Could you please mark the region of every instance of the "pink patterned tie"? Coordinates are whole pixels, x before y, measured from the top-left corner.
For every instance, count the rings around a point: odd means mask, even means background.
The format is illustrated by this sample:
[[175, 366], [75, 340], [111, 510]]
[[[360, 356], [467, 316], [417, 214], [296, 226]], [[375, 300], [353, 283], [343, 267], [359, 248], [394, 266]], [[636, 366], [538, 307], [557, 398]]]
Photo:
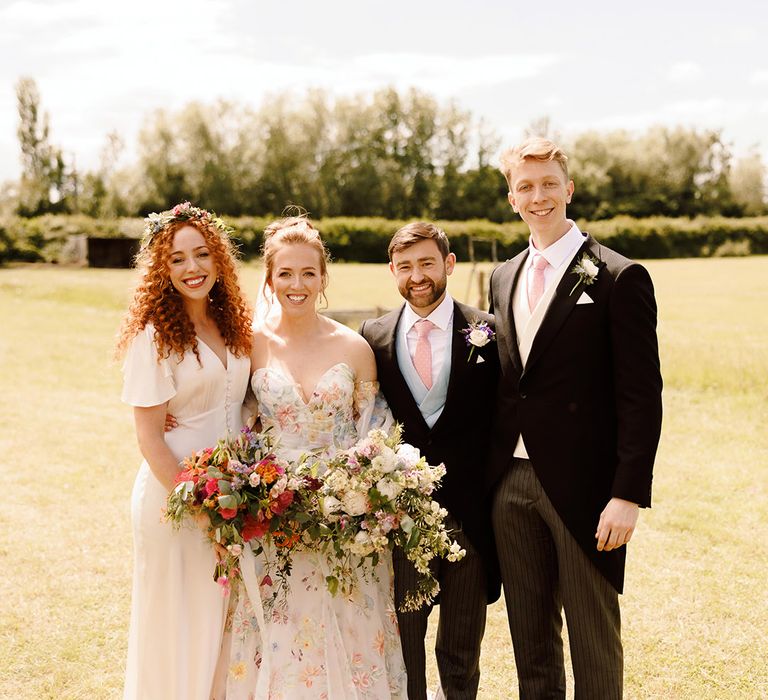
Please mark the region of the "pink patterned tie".
[[549, 263], [541, 254], [537, 253], [533, 257], [532, 263], [528, 270], [527, 281], [527, 294], [529, 309], [532, 314], [540, 299], [543, 294], [545, 285], [545, 276], [544, 272]]
[[414, 324], [417, 331], [418, 335], [413, 361], [415, 367], [423, 383], [427, 389], [431, 389], [432, 385], [432, 356], [431, 345], [429, 339], [429, 334], [432, 329], [436, 327], [431, 321], [425, 319], [421, 319]]

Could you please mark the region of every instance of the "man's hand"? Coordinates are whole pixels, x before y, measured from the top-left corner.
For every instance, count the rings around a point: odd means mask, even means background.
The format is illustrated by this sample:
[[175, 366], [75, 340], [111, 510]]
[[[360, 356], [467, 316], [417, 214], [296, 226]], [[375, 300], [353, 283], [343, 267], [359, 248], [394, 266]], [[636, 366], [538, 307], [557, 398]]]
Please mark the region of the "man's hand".
[[639, 506], [635, 503], [614, 497], [609, 502], [601, 514], [596, 532], [597, 546], [598, 551], [610, 551], [624, 545], [629, 542], [635, 529], [639, 513]]

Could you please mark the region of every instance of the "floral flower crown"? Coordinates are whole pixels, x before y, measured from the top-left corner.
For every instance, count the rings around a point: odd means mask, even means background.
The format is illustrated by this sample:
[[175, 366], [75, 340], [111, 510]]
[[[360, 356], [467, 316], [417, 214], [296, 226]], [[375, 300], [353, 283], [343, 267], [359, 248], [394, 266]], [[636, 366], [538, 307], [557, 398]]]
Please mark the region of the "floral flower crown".
[[230, 236], [234, 231], [221, 218], [204, 209], [192, 205], [188, 200], [168, 210], [158, 213], [151, 213], [146, 217], [142, 242], [142, 248], [150, 244], [154, 236], [170, 224], [177, 221], [182, 222], [197, 220], [213, 225], [218, 231], [226, 236]]

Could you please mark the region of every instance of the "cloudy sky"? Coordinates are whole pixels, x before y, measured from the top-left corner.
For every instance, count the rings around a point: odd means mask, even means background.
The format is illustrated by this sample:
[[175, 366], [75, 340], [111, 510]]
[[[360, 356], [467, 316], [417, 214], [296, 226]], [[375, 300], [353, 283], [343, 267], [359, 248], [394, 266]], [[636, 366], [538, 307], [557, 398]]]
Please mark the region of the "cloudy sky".
[[547, 115], [558, 132], [569, 135], [590, 129], [644, 129], [653, 124], [719, 128], [738, 155], [756, 145], [768, 162], [768, 4], [763, 0], [736, 0], [714, 3], [685, 0], [603, 1], [435, 0], [390, 0], [386, 2], [322, 0], [0, 0], [0, 180], [15, 179], [20, 174], [15, 86], [20, 76], [34, 77], [51, 120], [51, 138], [80, 169], [95, 167], [107, 133], [116, 129], [126, 138], [129, 159], [142, 121], [155, 107], [178, 108], [190, 101], [224, 98], [257, 108], [270, 93], [321, 87], [335, 94], [368, 93], [386, 85], [419, 87], [443, 101], [454, 99], [476, 117], [483, 117], [506, 142], [516, 140], [531, 120]]

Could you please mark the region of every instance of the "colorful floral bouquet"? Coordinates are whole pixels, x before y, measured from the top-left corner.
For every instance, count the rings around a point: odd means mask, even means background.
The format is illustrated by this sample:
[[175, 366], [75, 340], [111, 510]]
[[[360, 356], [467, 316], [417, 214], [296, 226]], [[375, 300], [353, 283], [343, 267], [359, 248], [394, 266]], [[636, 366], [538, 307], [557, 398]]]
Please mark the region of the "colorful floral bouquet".
[[[168, 497], [166, 517], [179, 527], [187, 516], [204, 519], [210, 539], [227, 550], [213, 576], [227, 594], [233, 579], [241, 578], [239, 559], [248, 545], [255, 555], [265, 554], [265, 542], [272, 543], [265, 583], [273, 587], [274, 595], [286, 591], [292, 552], [298, 547], [319, 551], [328, 558], [331, 571], [325, 579], [330, 593], [351, 592], [357, 577], [351, 573], [360, 566], [365, 576], [369, 563], [374, 568], [384, 552], [398, 545], [420, 574], [417, 590], [408, 593], [401, 609], [414, 610], [433, 599], [440, 588], [430, 569], [430, 561], [438, 555], [455, 562], [464, 556], [464, 550], [450, 538], [444, 524], [447, 513], [431, 496], [446, 471], [443, 465], [430, 466], [415, 447], [401, 442], [401, 428], [396, 425], [391, 434], [375, 429], [353, 447], [329, 459], [306, 454], [293, 464], [277, 458], [268, 432], [259, 434], [246, 428], [234, 439], [224, 440], [185, 459], [175, 487]], [[276, 586], [270, 573], [280, 580]]]
[[409, 591], [402, 606], [402, 610], [415, 610], [433, 599], [440, 588], [430, 568], [430, 562], [437, 555], [456, 562], [466, 553], [456, 542], [451, 540], [443, 522], [448, 512], [430, 497], [445, 473], [444, 465], [430, 466], [415, 447], [401, 442], [401, 429], [396, 425], [390, 435], [381, 430], [373, 430], [354, 446], [326, 462], [321, 486], [313, 500], [315, 521], [308, 525], [307, 532], [329, 559], [331, 572], [326, 579], [330, 592], [347, 591], [356, 580], [351, 571], [368, 560], [374, 567], [383, 552], [394, 546], [400, 546], [419, 574], [417, 591]]
[[289, 551], [300, 539], [308, 508], [305, 502], [319, 486], [319, 482], [289, 474], [289, 464], [276, 458], [268, 433], [257, 433], [245, 428], [235, 439], [220, 440], [216, 446], [195, 453], [185, 459], [175, 487], [168, 497], [166, 516], [175, 526], [181, 526], [186, 516], [207, 518], [207, 532], [212, 541], [226, 549], [227, 554], [217, 565], [214, 577], [227, 593], [233, 578], [239, 575], [238, 561], [244, 546], [250, 543], [256, 553], [261, 551], [263, 539], [270, 539], [282, 554], [281, 573], [285, 574], [290, 568]]

